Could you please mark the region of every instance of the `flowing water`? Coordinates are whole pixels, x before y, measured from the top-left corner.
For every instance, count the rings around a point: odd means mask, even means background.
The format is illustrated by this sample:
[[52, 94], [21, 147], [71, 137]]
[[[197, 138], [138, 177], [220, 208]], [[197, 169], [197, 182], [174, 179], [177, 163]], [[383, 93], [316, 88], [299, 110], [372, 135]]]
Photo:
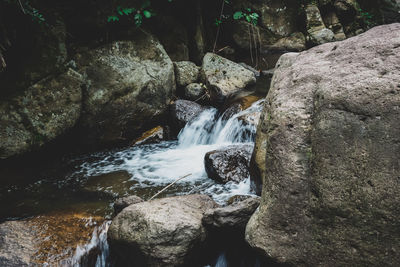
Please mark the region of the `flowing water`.
[[[9, 218], [35, 215], [34, 211], [39, 213], [57, 209], [62, 210], [67, 208], [110, 219], [112, 212], [112, 203], [115, 198], [135, 194], [147, 200], [164, 187], [182, 176], [190, 175], [177, 183], [162, 195], [166, 196], [197, 193], [210, 195], [217, 203], [224, 204], [231, 196], [251, 194], [249, 177], [239, 184], [233, 183], [219, 184], [207, 177], [204, 166], [204, 157], [207, 152], [231, 145], [254, 144], [256, 125], [245, 121], [243, 117], [252, 120], [262, 108], [263, 99], [254, 103], [251, 107], [224, 120], [215, 108], [209, 108], [202, 113], [179, 133], [178, 140], [172, 141], [166, 141], [156, 144], [142, 145], [87, 155], [70, 159], [54, 173], [47, 174], [30, 183], [2, 188], [0, 201], [4, 198], [12, 201], [14, 205], [2, 208], [1, 213], [1, 218]], [[64, 261], [65, 265], [82, 266], [92, 265], [99, 266], [107, 266], [108, 248], [106, 237], [107, 230], [110, 222], [107, 221], [95, 228], [89, 243], [78, 245], [73, 257]], [[100, 251], [96, 259], [92, 259], [88, 256], [95, 250]], [[215, 266], [224, 266], [222, 262]]]

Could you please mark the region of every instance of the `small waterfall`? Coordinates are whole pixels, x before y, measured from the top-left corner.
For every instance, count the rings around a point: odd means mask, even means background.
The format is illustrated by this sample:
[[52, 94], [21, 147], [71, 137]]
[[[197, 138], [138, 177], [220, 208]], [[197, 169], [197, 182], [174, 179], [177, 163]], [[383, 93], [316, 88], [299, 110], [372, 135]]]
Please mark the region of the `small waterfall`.
[[92, 235], [90, 242], [82, 246], [77, 247], [74, 254], [72, 258], [66, 262], [62, 264], [63, 266], [84, 267], [92, 266], [99, 267], [109, 267], [108, 259], [109, 253], [109, 248], [107, 240], [107, 232], [110, 225], [112, 221], [106, 221], [100, 226], [95, 228]]
[[259, 100], [247, 109], [236, 114], [227, 120], [224, 119], [224, 114], [220, 117], [215, 124], [215, 120], [218, 112], [215, 108], [211, 108], [204, 111], [192, 122], [185, 126], [178, 135], [179, 147], [182, 148], [199, 145], [228, 144], [253, 142], [256, 129], [256, 125], [252, 124], [246, 124], [240, 118], [246, 116], [252, 117], [254, 113], [261, 111], [264, 100]]
[[[242, 117], [251, 118], [261, 111], [264, 99], [254, 103], [251, 107], [232, 116], [228, 119], [223, 119], [223, 113], [217, 120], [218, 112], [216, 108], [210, 108], [204, 111], [194, 120], [183, 128], [178, 136], [178, 141], [168, 141], [155, 144], [132, 147], [116, 152], [108, 152], [96, 156], [97, 160], [84, 163], [76, 174], [87, 177], [123, 170], [128, 172], [132, 175], [131, 179], [137, 183], [129, 188], [134, 193], [136, 189], [141, 189], [148, 187], [164, 185], [174, 181], [178, 178], [191, 173], [189, 177], [178, 183], [187, 187], [181, 193], [201, 193], [211, 195], [216, 202], [223, 203], [231, 196], [250, 194], [250, 183], [249, 178], [238, 184], [231, 182], [224, 184], [219, 184], [208, 178], [204, 168], [204, 155], [210, 151], [233, 144], [253, 143], [257, 125], [253, 123], [245, 123]], [[69, 266], [83, 267], [87, 266], [108, 267], [108, 256], [107, 231], [111, 221], [108, 221], [94, 231], [91, 241], [83, 246], [78, 246]], [[227, 260], [225, 254], [221, 254], [217, 260], [215, 267], [227, 267]]]

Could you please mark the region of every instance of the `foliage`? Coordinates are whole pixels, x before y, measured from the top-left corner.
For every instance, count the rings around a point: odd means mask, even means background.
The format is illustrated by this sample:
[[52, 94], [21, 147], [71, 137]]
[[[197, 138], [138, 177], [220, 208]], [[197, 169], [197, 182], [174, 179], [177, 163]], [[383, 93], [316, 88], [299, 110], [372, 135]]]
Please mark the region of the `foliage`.
[[29, 15], [32, 19], [34, 21], [38, 23], [45, 23], [45, 19], [42, 13], [38, 10], [32, 6], [29, 0], [23, 0], [25, 1], [19, 0], [3, 0], [3, 2], [17, 6], [24, 14]]
[[234, 20], [238, 20], [243, 19], [252, 24], [255, 26], [258, 24], [258, 20], [259, 16], [258, 13], [254, 12], [252, 12], [250, 8], [248, 8], [244, 11], [238, 11], [233, 14], [233, 18]]
[[367, 12], [360, 8], [359, 10], [358, 10], [361, 17], [364, 21], [367, 26], [373, 26], [374, 24], [373, 18], [374, 20], [374, 18], [372, 14], [368, 12]]
[[[120, 21], [121, 17], [126, 17], [132, 19], [133, 19], [134, 23], [137, 27], [140, 27], [143, 23], [144, 19], [149, 19], [155, 16], [156, 14], [151, 7], [151, 2], [150, 0], [146, 0], [139, 6], [141, 7], [125, 7], [118, 5], [113, 15], [110, 15], [107, 20], [109, 22], [115, 22]], [[172, 0], [167, 0], [168, 2], [172, 2]]]

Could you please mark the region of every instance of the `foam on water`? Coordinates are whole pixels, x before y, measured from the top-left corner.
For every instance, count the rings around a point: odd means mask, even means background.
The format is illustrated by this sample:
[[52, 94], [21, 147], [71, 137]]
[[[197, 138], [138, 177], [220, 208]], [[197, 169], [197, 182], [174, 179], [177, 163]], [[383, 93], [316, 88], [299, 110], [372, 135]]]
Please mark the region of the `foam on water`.
[[[204, 157], [207, 152], [230, 145], [254, 144], [254, 138], [256, 130], [256, 125], [243, 123], [240, 117], [245, 115], [250, 116], [256, 111], [261, 111], [263, 100], [260, 100], [244, 111], [240, 112], [226, 121], [221, 116], [216, 120], [218, 113], [216, 109], [212, 108], [205, 110], [192, 122], [185, 126], [178, 136], [178, 141], [168, 141], [156, 144], [133, 147], [120, 151], [109, 152], [93, 155], [92, 160], [85, 162], [75, 174], [84, 177], [90, 177], [117, 171], [127, 171], [131, 176], [130, 180], [138, 182], [131, 189], [135, 187], [148, 187], [166, 185], [185, 175], [191, 175], [178, 183], [186, 186], [186, 191], [182, 194], [199, 193], [211, 195], [216, 202], [223, 203], [231, 196], [251, 194], [249, 177], [238, 184], [231, 182], [224, 184], [219, 184], [208, 178], [204, 166]], [[71, 266], [86, 266], [87, 258], [93, 249], [98, 248], [101, 252], [97, 257], [95, 267], [107, 267], [109, 263], [107, 259], [109, 252], [107, 241], [107, 231], [111, 221], [107, 221], [93, 232], [92, 240], [86, 245], [77, 247], [71, 262]], [[222, 267], [227, 266], [225, 254], [221, 254], [217, 260], [215, 267]]]
[[250, 183], [248, 179], [239, 184], [232, 183], [218, 184], [207, 177], [204, 166], [204, 157], [207, 152], [230, 145], [253, 144], [256, 130], [256, 125], [243, 123], [240, 117], [246, 115], [250, 115], [257, 111], [261, 111], [263, 100], [255, 102], [250, 108], [236, 114], [227, 120], [223, 120], [221, 115], [217, 120], [218, 111], [214, 108], [207, 109], [178, 133], [178, 141], [166, 141], [159, 144], [146, 145], [131, 147], [121, 151], [104, 153], [98, 160], [82, 164], [78, 173], [86, 177], [90, 177], [117, 171], [127, 171], [131, 176], [131, 180], [136, 182], [131, 189], [142, 187], [166, 185], [187, 174], [192, 174], [178, 183], [182, 185], [187, 185], [188, 190], [181, 193], [203, 193], [211, 195], [218, 202], [223, 202], [231, 196], [238, 194], [250, 194]]

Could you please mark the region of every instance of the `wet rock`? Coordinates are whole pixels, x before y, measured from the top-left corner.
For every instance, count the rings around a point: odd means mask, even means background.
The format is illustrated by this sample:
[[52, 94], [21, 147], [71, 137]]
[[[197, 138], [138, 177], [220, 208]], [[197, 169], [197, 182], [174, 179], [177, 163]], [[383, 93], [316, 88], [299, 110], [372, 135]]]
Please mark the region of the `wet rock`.
[[152, 201], [135, 204], [123, 209], [113, 220], [108, 233], [110, 248], [113, 255], [121, 264], [131, 262], [137, 263], [142, 266], [179, 266], [184, 264], [188, 264], [187, 259], [195, 261], [198, 250], [201, 244], [206, 238], [206, 232], [201, 222], [204, 214], [206, 210], [217, 207], [216, 203], [209, 197], [204, 195], [189, 195], [185, 196], [181, 196], [158, 199]]
[[141, 137], [135, 140], [132, 144], [133, 145], [141, 145], [145, 144], [158, 143], [164, 140], [164, 131], [163, 127], [159, 126], [156, 127], [143, 133]]
[[206, 94], [206, 89], [204, 85], [203, 84], [195, 83], [191, 83], [185, 87], [184, 94], [186, 99], [193, 101], [197, 101], [202, 100], [202, 97], [206, 99], [209, 97]]
[[225, 110], [222, 116], [223, 121], [224, 120], [228, 120], [235, 115], [241, 111], [242, 111], [242, 107], [240, 103], [235, 103], [230, 106], [230, 107]]
[[229, 108], [226, 108], [223, 115], [223, 119], [227, 120], [233, 116], [241, 111], [248, 109], [252, 104], [261, 99], [261, 97], [260, 96], [252, 95], [246, 95], [246, 93], [243, 97], [243, 95], [239, 95], [226, 103], [228, 107]]
[[131, 205], [138, 203], [143, 202], [143, 199], [137, 196], [133, 195], [134, 196], [130, 196], [119, 198], [115, 201], [113, 206], [114, 208], [114, 214], [118, 214], [119, 213], [125, 208]]
[[206, 108], [200, 105], [195, 102], [186, 100], [178, 100], [174, 102], [174, 103], [170, 105], [170, 123], [172, 128], [172, 132], [176, 134], [188, 123], [198, 116], [201, 112], [205, 110]]
[[119, 41], [79, 54], [76, 58], [78, 67], [88, 78], [88, 87], [85, 92], [86, 96], [84, 103], [85, 108], [81, 120], [82, 136], [86, 137], [88, 143], [95, 143], [104, 145], [127, 142], [145, 130], [155, 126], [160, 122], [162, 116], [167, 110], [168, 105], [175, 91], [175, 78], [173, 64], [161, 44], [151, 35], [138, 33], [134, 41]]
[[206, 172], [209, 177], [221, 183], [226, 183], [232, 181], [238, 183], [248, 178], [249, 176], [249, 168], [250, 158], [252, 153], [253, 147], [252, 145], [234, 145], [221, 149], [207, 152], [204, 159]]
[[249, 95], [242, 97], [232, 100], [236, 103], [239, 103], [243, 111], [249, 108], [252, 104], [261, 99], [261, 97], [260, 96], [252, 95]]
[[287, 53], [279, 60], [257, 132], [254, 154], [254, 164], [263, 182], [262, 203], [249, 222], [246, 229], [246, 240], [251, 246], [277, 262], [297, 266], [324, 266], [332, 264], [343, 266], [351, 265], [376, 266], [399, 266], [400, 252], [399, 214], [400, 189], [398, 185], [400, 174], [398, 158], [400, 147], [400, 83], [400, 23], [376, 27], [358, 36], [339, 42], [325, 44], [301, 53]]
[[24, 221], [9, 221], [0, 224], [0, 265], [5, 267], [24, 266], [33, 266], [32, 258], [38, 250], [38, 244], [39, 242], [35, 236], [36, 231], [34, 228], [34, 226]]
[[54, 77], [50, 77], [35, 84], [20, 94], [14, 97], [10, 100], [0, 101], [0, 159], [4, 159], [13, 156], [19, 155], [23, 153], [37, 148], [55, 139], [76, 125], [81, 113], [81, 105], [82, 95], [81, 86], [83, 83], [82, 75], [70, 69], [65, 73]]
[[256, 127], [259, 123], [260, 118], [261, 114], [261, 111], [254, 111], [254, 112], [242, 115], [237, 118], [242, 122], [243, 125], [252, 125]]
[[334, 41], [334, 33], [330, 30], [326, 28], [321, 16], [320, 12], [317, 6], [313, 4], [309, 4], [311, 5], [307, 5], [306, 9], [307, 23], [307, 31], [309, 39], [313, 44], [317, 45], [329, 42]]
[[225, 230], [236, 229], [244, 230], [248, 221], [254, 212], [260, 204], [260, 197], [251, 197], [244, 200], [236, 202], [227, 206], [208, 210], [204, 215], [202, 222], [206, 227], [216, 228], [220, 228]]
[[7, 266], [11, 267], [18, 266], [42, 266], [46, 265], [53, 266], [71, 266], [70, 262], [77, 246], [84, 244], [90, 241], [94, 229], [104, 218], [90, 216], [86, 214], [66, 213], [56, 213], [43, 215], [24, 220], [16, 221], [8, 221], [0, 224], [0, 266]]
[[179, 62], [174, 62], [174, 66], [175, 72], [176, 82], [178, 87], [185, 87], [190, 84], [195, 83], [196, 83], [199, 77], [199, 67], [196, 66], [193, 62], [187, 61], [181, 61]]
[[216, 103], [221, 104], [228, 98], [236, 94], [252, 85], [256, 83], [256, 78], [253, 72], [236, 63], [212, 53], [207, 53], [203, 60], [202, 71], [207, 83], [207, 87], [210, 91], [212, 101]]

